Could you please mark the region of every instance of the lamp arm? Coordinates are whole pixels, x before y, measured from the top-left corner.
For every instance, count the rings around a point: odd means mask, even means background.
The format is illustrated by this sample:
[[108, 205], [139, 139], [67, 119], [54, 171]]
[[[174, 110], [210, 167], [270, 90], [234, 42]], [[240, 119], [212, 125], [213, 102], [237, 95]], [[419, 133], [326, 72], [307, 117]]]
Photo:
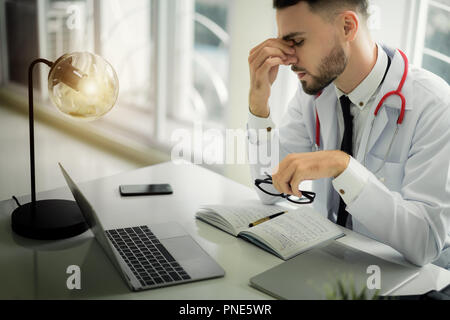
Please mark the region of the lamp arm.
[[31, 187], [31, 198], [33, 205], [36, 203], [35, 176], [35, 167], [34, 144], [34, 115], [33, 92], [33, 70], [35, 65], [39, 63], [44, 63], [50, 67], [52, 67], [53, 63], [45, 59], [36, 59], [30, 64], [28, 72], [28, 83], [29, 105], [29, 124], [30, 146], [30, 165]]

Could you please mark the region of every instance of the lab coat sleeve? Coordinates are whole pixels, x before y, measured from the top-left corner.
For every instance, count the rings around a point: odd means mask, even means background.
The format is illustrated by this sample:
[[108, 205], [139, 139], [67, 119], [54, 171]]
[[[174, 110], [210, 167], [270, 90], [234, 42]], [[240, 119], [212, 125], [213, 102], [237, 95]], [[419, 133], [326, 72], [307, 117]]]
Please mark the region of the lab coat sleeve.
[[348, 204], [350, 203], [359, 195], [366, 185], [370, 175], [370, 172], [355, 159], [352, 157], [350, 157], [350, 161], [348, 166], [346, 170], [340, 175], [332, 181], [333, 186], [335, 190], [339, 193], [345, 203]]
[[[259, 118], [250, 113], [247, 125], [248, 133], [248, 158], [251, 172], [252, 180], [268, 178], [265, 173], [272, 174], [277, 165], [288, 155], [292, 153], [300, 153], [311, 152], [313, 147], [311, 139], [308, 134], [304, 123], [301, 99], [302, 91], [300, 87], [291, 101], [279, 127], [276, 126], [270, 118], [268, 119]], [[259, 197], [264, 204], [272, 204], [283, 199], [279, 197], [274, 197], [266, 194], [255, 187]], [[278, 192], [272, 187], [273, 192]]]
[[441, 108], [425, 111], [419, 119], [405, 166], [403, 183], [399, 192], [392, 192], [371, 173], [366, 169], [369, 175], [367, 182], [359, 194], [347, 207], [347, 211], [362, 224], [380, 241], [389, 245], [401, 253], [408, 260], [417, 265], [422, 266], [438, 258], [443, 248], [450, 229], [450, 104]]

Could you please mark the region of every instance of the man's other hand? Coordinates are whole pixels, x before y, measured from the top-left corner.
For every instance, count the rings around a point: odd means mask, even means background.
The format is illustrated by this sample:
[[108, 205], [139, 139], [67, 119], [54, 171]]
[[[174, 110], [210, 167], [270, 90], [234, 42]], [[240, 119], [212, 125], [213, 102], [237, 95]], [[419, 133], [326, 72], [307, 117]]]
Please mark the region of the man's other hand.
[[289, 195], [293, 195], [298, 197], [302, 196], [299, 190], [299, 185], [302, 181], [309, 180], [315, 180], [325, 178], [335, 178], [342, 174], [348, 167], [350, 160], [350, 156], [342, 151], [320, 151], [320, 152], [297, 154], [289, 154], [278, 166], [272, 177], [274, 187], [280, 192]]

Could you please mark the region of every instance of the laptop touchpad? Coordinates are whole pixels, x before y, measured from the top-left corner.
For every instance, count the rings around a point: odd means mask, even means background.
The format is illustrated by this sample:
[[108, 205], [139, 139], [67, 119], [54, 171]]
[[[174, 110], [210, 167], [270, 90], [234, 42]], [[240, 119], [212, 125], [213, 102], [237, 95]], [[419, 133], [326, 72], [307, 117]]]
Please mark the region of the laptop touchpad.
[[206, 252], [204, 252], [202, 248], [189, 236], [182, 236], [184, 237], [179, 237], [167, 239], [162, 239], [161, 242], [177, 261], [181, 262], [183, 261], [197, 259], [207, 256]]

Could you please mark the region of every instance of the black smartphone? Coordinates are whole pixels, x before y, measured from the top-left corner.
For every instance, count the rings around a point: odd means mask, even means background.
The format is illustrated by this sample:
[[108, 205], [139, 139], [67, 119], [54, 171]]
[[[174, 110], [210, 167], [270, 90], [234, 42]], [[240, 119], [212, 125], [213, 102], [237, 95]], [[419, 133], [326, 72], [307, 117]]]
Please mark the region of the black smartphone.
[[168, 184], [152, 184], [148, 185], [121, 185], [119, 188], [121, 196], [134, 196], [155, 195], [166, 195], [173, 194], [172, 187]]

